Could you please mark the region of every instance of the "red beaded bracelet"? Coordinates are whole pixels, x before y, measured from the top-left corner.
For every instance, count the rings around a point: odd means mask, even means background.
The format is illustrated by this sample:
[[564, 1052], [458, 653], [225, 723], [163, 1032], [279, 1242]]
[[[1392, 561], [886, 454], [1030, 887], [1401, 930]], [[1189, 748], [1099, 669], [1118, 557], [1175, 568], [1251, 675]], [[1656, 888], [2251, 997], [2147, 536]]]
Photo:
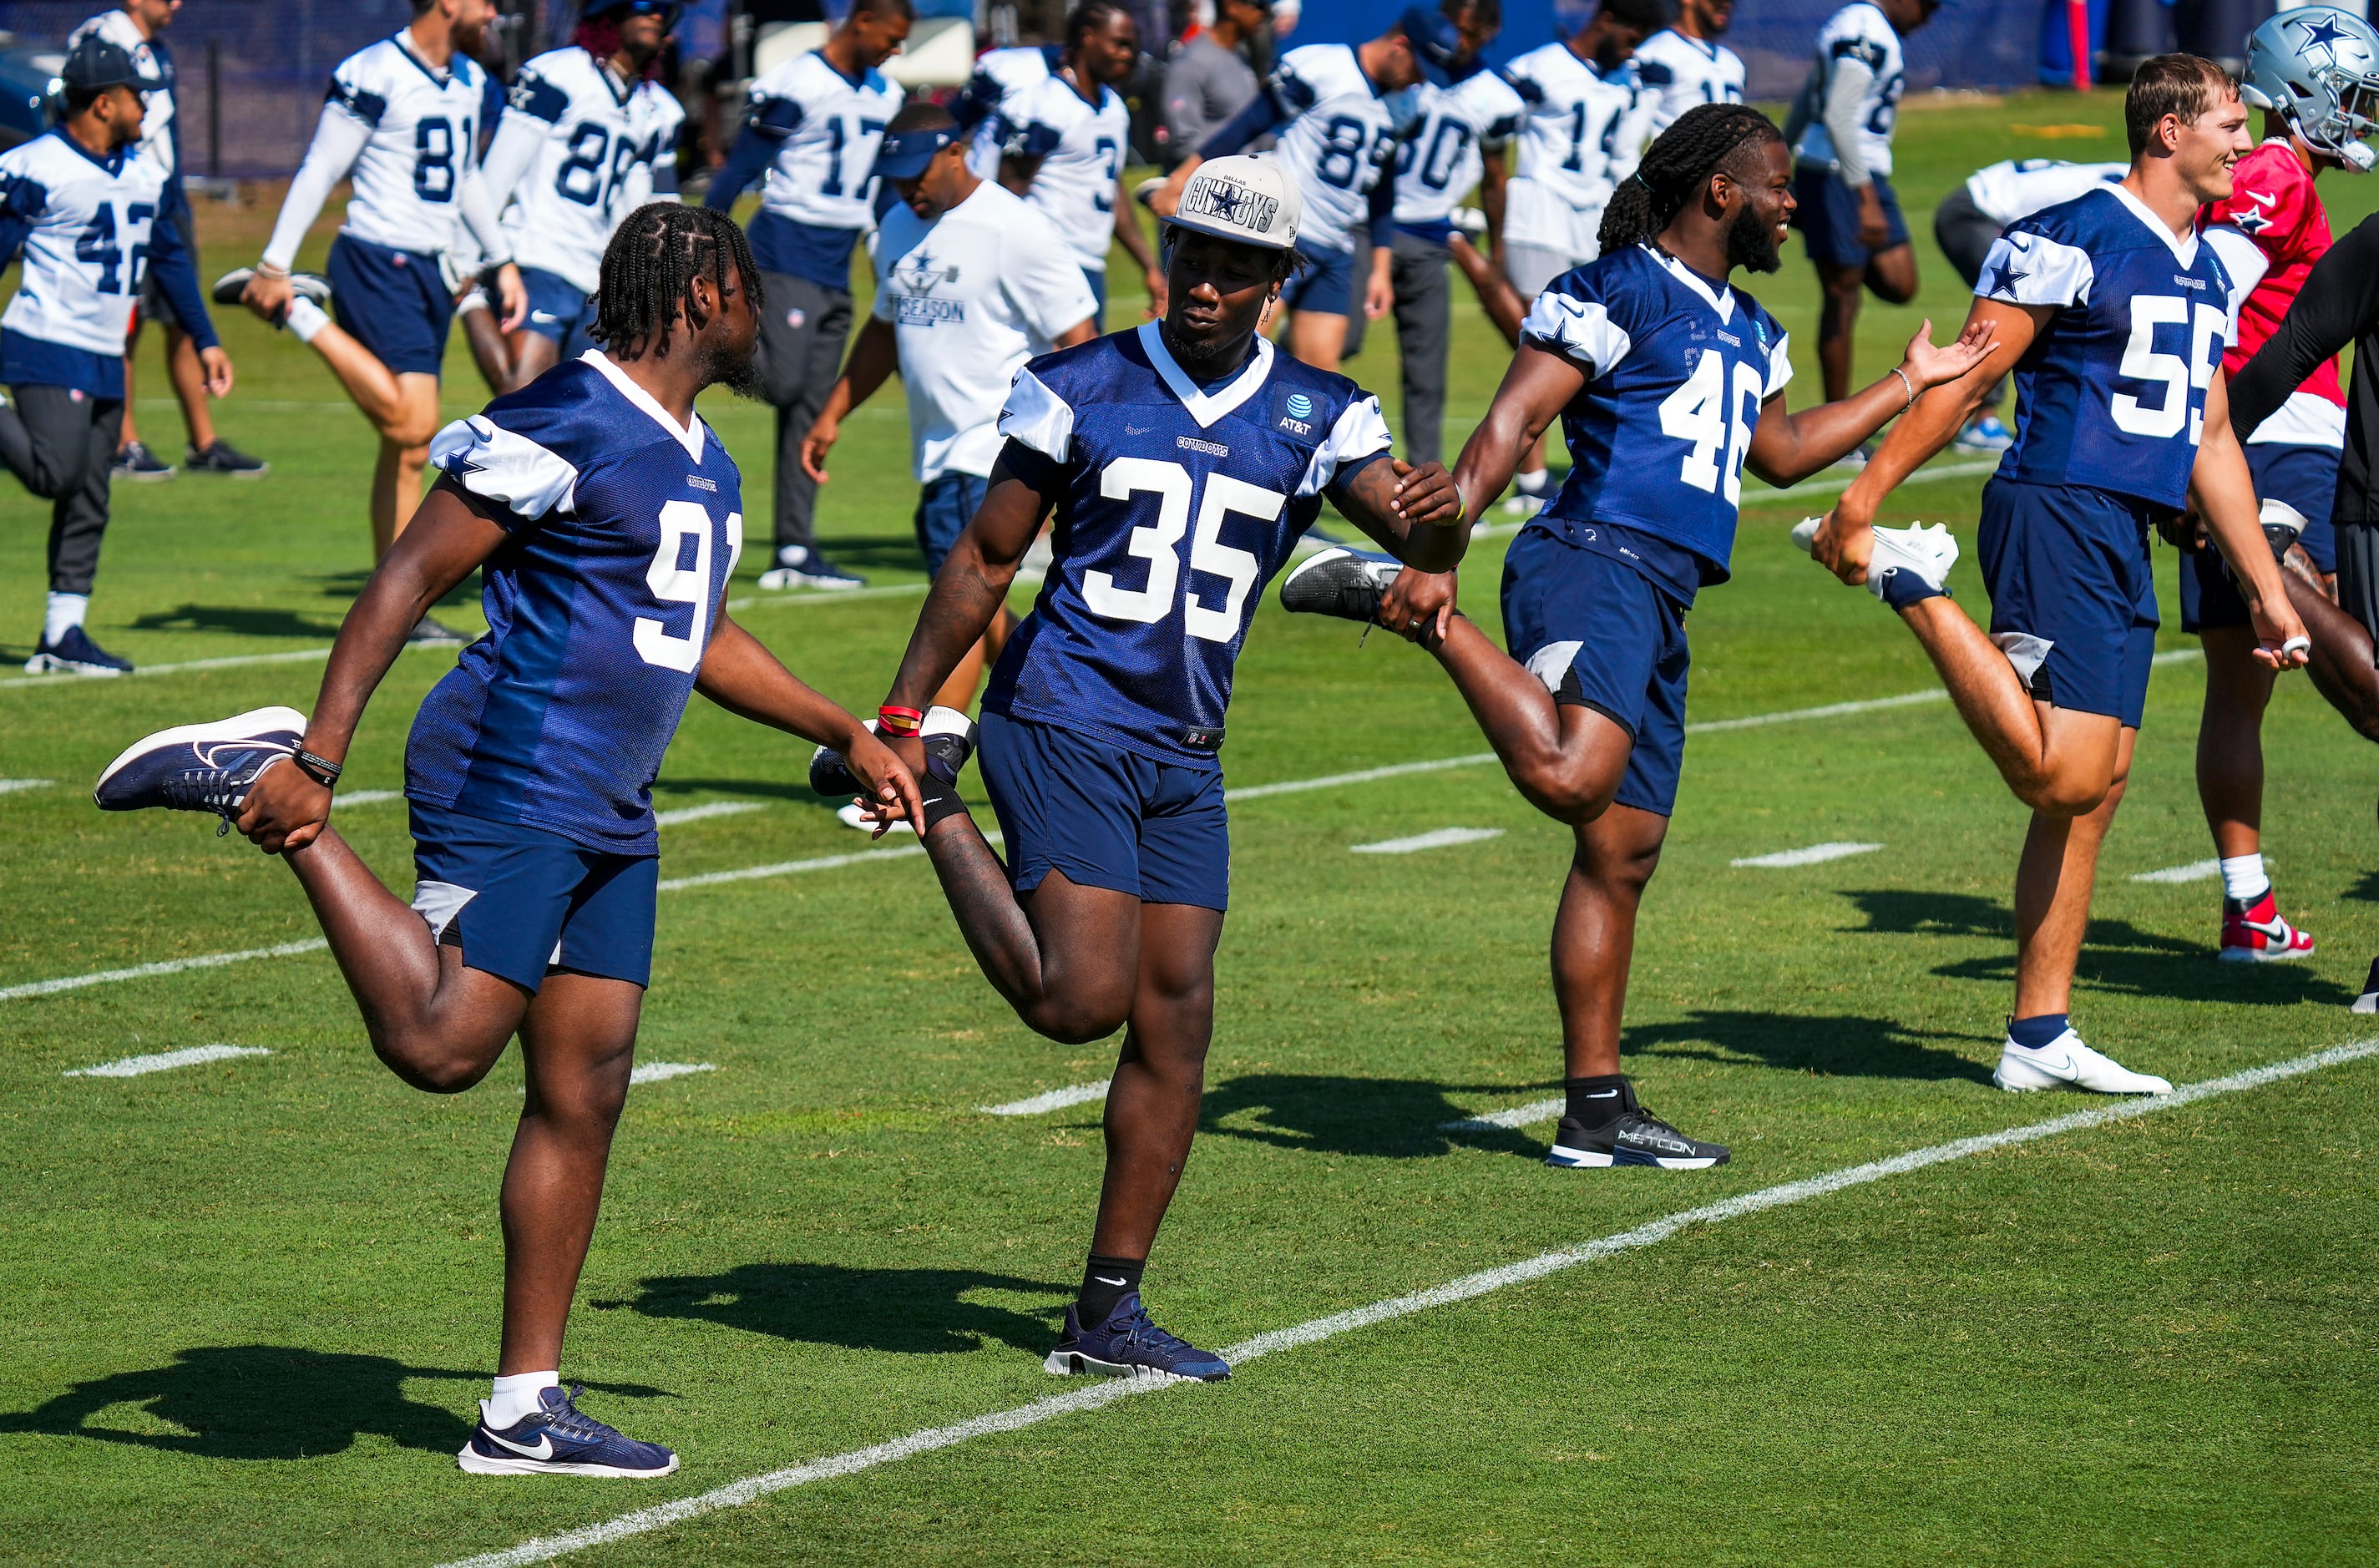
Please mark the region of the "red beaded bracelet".
[[895, 736], [912, 736], [918, 732], [924, 716], [923, 711], [912, 708], [887, 705], [879, 707], [879, 730]]

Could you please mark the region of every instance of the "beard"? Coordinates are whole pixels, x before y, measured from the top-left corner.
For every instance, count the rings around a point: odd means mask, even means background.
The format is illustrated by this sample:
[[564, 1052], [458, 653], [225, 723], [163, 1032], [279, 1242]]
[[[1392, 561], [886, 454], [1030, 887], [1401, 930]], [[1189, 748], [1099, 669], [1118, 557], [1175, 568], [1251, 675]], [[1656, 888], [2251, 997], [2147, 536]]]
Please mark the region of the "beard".
[[1626, 63], [1629, 52], [1615, 40], [1606, 39], [1597, 47], [1595, 63], [1600, 72], [1606, 77]]
[[1781, 266], [1781, 245], [1772, 223], [1753, 205], [1747, 205], [1736, 216], [1728, 229], [1726, 250], [1730, 267], [1739, 267], [1757, 274], [1779, 271]]
[[723, 346], [709, 347], [703, 351], [703, 370], [706, 385], [722, 387], [733, 395], [745, 400], [759, 401], [763, 398], [763, 384], [756, 362], [756, 337], [753, 348], [740, 353]]
[[484, 24], [476, 23], [467, 27], [458, 22], [451, 30], [451, 39], [453, 48], [457, 53], [476, 58], [484, 38]]

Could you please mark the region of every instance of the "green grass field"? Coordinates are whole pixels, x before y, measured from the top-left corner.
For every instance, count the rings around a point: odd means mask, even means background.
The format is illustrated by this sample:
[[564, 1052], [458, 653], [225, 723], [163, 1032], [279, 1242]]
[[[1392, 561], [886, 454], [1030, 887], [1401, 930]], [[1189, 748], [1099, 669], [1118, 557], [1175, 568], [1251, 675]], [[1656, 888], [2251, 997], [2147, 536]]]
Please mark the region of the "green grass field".
[[[495, 1185], [516, 1113], [517, 1064], [450, 1100], [412, 1093], [375, 1063], [336, 970], [319, 949], [28, 995], [34, 983], [308, 941], [317, 930], [288, 873], [193, 816], [102, 817], [84, 791], [110, 755], [151, 729], [313, 695], [323, 649], [366, 573], [367, 432], [312, 356], [240, 318], [225, 327], [244, 380], [222, 424], [272, 476], [120, 488], [91, 629], [157, 679], [0, 684], [0, 778], [48, 781], [0, 798], [0, 1559], [37, 1562], [447, 1563], [1074, 1391], [1039, 1369], [1080, 1268], [1101, 1160], [1097, 1104], [1010, 1117], [977, 1109], [1106, 1076], [1113, 1047], [1057, 1047], [1020, 1027], [977, 974], [921, 860], [866, 850], [801, 782], [808, 750], [696, 704], [658, 787], [662, 808], [750, 807], [664, 828], [664, 877], [788, 867], [667, 891], [639, 1061], [706, 1066], [632, 1094], [564, 1366], [595, 1413], [682, 1451], [682, 1472], [648, 1485], [478, 1480], [453, 1464], [495, 1358], [500, 1256]], [[585, 1562], [2369, 1562], [2379, 1501], [2372, 1106], [2379, 1059], [2370, 1058], [1653, 1232], [1556, 1272], [1244, 1361], [1233, 1381], [1084, 1405], [590, 1548]], [[2003, 1096], [1987, 1082], [2011, 988], [2009, 886], [2023, 818], [1942, 701], [1700, 733], [1637, 949], [1628, 1064], [1649, 1104], [1735, 1152], [1711, 1174], [1551, 1173], [1539, 1161], [1550, 1126], [1444, 1128], [1557, 1093], [1560, 1057], [1543, 956], [1566, 837], [1476, 763], [1242, 799], [1204, 1132], [1149, 1276], [1159, 1320], [1206, 1345], [1241, 1342], [1864, 1163], [2103, 1106], [2081, 1095]], [[2286, 909], [2321, 940], [2311, 962], [2245, 973], [2213, 962], [2218, 885], [2131, 880], [2210, 855], [2190, 772], [2203, 669], [2174, 625], [2105, 870], [2075, 1009], [2089, 1036], [2135, 1067], [2201, 1083], [2370, 1036], [2345, 1009], [2379, 940], [2371, 756], [2299, 678], [2271, 708], [2266, 841]], [[1696, 718], [1725, 721], [1931, 690], [1914, 640], [1791, 549], [1784, 527], [1821, 503], [1752, 490], [1733, 582], [1694, 614]], [[1227, 774], [1240, 789], [1483, 753], [1451, 685], [1412, 648], [1264, 609], [1241, 666]], [[808, 680], [852, 706], [878, 701], [921, 598], [901, 404], [891, 391], [851, 425], [821, 515], [831, 549], [886, 592], [827, 601], [742, 594], [737, 613]], [[2119, 156], [2119, 104], [2104, 94], [1933, 108], [1902, 119], [1900, 185], [1920, 233], [1921, 305], [1867, 310], [1862, 373], [1878, 374], [1926, 311], [1945, 336], [1964, 308], [1924, 215], [1967, 169], [2011, 153]], [[451, 652], [402, 657], [359, 733], [338, 823], [394, 887], [411, 887], [399, 786], [405, 728]], [[45, 508], [0, 495], [0, 652], [21, 661], [39, 625]], [[1756, 290], [1794, 331], [1813, 401], [1815, 290], [1798, 249]], [[747, 469], [747, 513], [767, 515], [767, 412], [723, 402], [707, 411]], [[1467, 305], [1456, 368], [1458, 442], [1503, 363]], [[217, 1043], [272, 1052], [131, 1079], [65, 1075], [115, 1058]], [[1898, 518], [1948, 519], [1970, 543], [1979, 476], [1907, 488]], [[204, 213], [212, 263], [245, 259], [271, 212]], [[1733, 860], [1839, 839], [1883, 849], [1797, 870], [1739, 869]], [[1405, 857], [1349, 848], [1453, 826], [1500, 836]], [[1489, 625], [1503, 541], [1474, 546], [1465, 591]], [[1351, 371], [1393, 392], [1393, 334], [1383, 330]], [[2379, 203], [2379, 187], [2331, 180], [2340, 229]], [[141, 404], [151, 440], [179, 450], [169, 404]], [[479, 386], [457, 348], [447, 386], [459, 413]]]

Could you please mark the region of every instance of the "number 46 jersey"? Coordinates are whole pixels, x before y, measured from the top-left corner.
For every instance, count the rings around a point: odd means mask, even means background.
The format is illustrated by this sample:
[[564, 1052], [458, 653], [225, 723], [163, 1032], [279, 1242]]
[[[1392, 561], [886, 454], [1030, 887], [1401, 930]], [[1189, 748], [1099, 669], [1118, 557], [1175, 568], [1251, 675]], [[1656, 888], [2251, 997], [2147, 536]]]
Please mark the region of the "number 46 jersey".
[[[574, 46], [547, 53], [527, 62], [509, 93], [509, 108], [485, 171], [500, 186], [519, 175], [504, 225], [519, 265], [554, 273], [586, 295], [598, 290], [601, 256], [621, 217], [651, 196], [656, 163], [672, 150], [685, 114], [676, 99], [654, 81], [640, 78], [622, 87], [586, 49]], [[537, 139], [522, 175], [513, 138], [534, 132]]]
[[2178, 236], [2128, 190], [2110, 184], [2009, 225], [1988, 254], [1974, 289], [1979, 297], [2055, 309], [2017, 367], [2019, 421], [2016, 441], [2000, 461], [1999, 476], [2041, 485], [2078, 484], [2175, 508], [2183, 505], [2201, 436], [2206, 393], [2224, 351], [2230, 280], [2213, 247], [2192, 233]]
[[1033, 360], [1018, 372], [999, 420], [1008, 469], [1056, 498], [1052, 565], [1032, 615], [1009, 640], [983, 699], [984, 710], [1085, 732], [1156, 761], [1211, 766], [1220, 746], [1236, 658], [1264, 587], [1316, 516], [1325, 491], [1386, 454], [1393, 441], [1375, 398], [1345, 378], [1301, 365], [1258, 337], [1253, 358], [1234, 377], [1202, 389], [1172, 358], [1154, 322]]
[[529, 824], [604, 853], [657, 853], [649, 790], [694, 688], [741, 548], [740, 473], [699, 416], [686, 428], [596, 350], [439, 433], [429, 459], [453, 482], [489, 503], [507, 537], [482, 568], [488, 633], [467, 647], [422, 704], [406, 749], [406, 797], [488, 820]]

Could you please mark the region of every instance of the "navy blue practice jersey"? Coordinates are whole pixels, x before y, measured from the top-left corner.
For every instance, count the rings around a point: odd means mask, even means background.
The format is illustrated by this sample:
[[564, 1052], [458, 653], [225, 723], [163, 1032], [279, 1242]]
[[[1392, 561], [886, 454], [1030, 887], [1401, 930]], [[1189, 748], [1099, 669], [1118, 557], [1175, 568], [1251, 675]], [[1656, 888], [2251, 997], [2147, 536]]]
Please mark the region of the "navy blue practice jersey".
[[2129, 191], [2109, 184], [2011, 224], [1991, 248], [1975, 286], [1979, 297], [2056, 309], [2016, 368], [2019, 417], [2016, 441], [2001, 460], [1999, 474], [2033, 484], [2085, 486], [2173, 507], [2183, 505], [2201, 436], [2206, 392], [2225, 350], [2230, 281], [2214, 249], [2194, 234], [2177, 235]]
[[531, 824], [602, 852], [657, 852], [649, 789], [688, 701], [741, 549], [740, 472], [702, 418], [684, 428], [596, 350], [446, 428], [432, 442], [430, 462], [465, 489], [498, 505], [496, 519], [510, 536], [482, 570], [489, 633], [471, 645], [424, 702], [411, 733], [406, 760], [407, 798], [489, 820]]
[[1736, 527], [1743, 465], [1764, 401], [1785, 387], [1792, 374], [1786, 332], [1755, 300], [1645, 245], [1635, 245], [1563, 274], [1539, 296], [1523, 326], [1523, 343], [1571, 360], [1588, 379], [1562, 416], [1574, 466], [1547, 516], [1624, 525], [1680, 546], [1703, 561], [1707, 582], [1725, 580]]
[[1033, 360], [1018, 373], [998, 422], [1011, 467], [1056, 494], [1052, 565], [1032, 615], [1008, 642], [984, 698], [985, 710], [1088, 732], [1143, 755], [1167, 762], [1211, 762], [1220, 743], [1236, 658], [1263, 590], [1318, 513], [1324, 489], [1386, 454], [1393, 441], [1375, 398], [1345, 378], [1295, 362], [1259, 337], [1253, 359], [1235, 377], [1203, 389], [1171, 358], [1155, 322]]

